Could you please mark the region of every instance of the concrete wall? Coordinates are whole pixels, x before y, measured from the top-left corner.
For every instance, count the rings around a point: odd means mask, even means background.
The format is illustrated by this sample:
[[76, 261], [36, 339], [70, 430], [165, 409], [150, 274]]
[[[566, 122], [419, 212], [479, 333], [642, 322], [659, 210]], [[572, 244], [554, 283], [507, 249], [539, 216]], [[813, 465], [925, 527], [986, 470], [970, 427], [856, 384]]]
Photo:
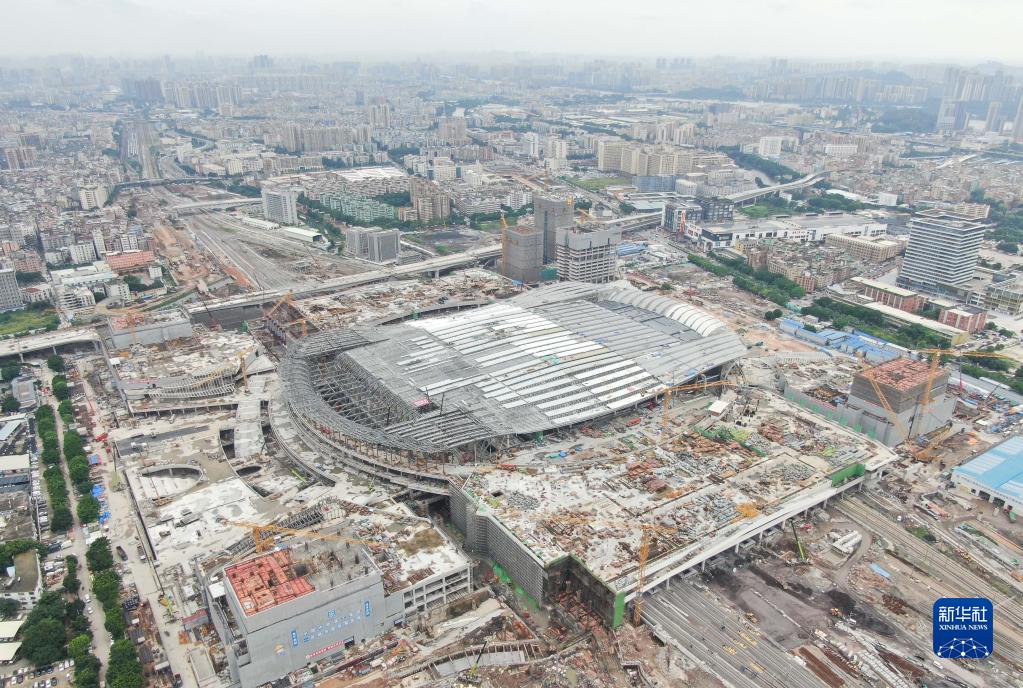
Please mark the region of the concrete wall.
[[229, 590], [226, 597], [236, 621], [248, 629], [244, 636], [249, 652], [237, 659], [237, 672], [243, 686], [260, 685], [306, 666], [309, 662], [345, 653], [346, 644], [353, 647], [386, 632], [394, 625], [389, 616], [380, 575], [371, 571], [370, 575], [361, 577], [350, 583], [327, 590], [317, 591], [293, 601], [246, 618]]
[[159, 344], [181, 338], [191, 337], [193, 333], [192, 323], [188, 320], [183, 318], [181, 320], [154, 323], [137, 327], [133, 333], [130, 329], [116, 331], [112, 329], [110, 338], [112, 349], [125, 349], [136, 343], [147, 345]]

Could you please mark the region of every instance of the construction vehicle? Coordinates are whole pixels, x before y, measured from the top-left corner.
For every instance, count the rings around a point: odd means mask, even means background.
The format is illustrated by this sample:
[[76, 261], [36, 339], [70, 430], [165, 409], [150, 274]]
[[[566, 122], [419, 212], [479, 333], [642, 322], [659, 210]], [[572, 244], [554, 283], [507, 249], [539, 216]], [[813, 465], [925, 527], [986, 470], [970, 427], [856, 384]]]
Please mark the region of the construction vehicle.
[[273, 524], [259, 524], [246, 521], [223, 519], [221, 523], [250, 529], [254, 541], [256, 553], [261, 553], [273, 549], [276, 539], [276, 535], [288, 535], [360, 545], [366, 546], [372, 549], [379, 549], [382, 544], [308, 529], [295, 529]]
[[480, 660], [486, 648], [490, 642], [490, 638], [488, 637], [483, 644], [480, 649], [474, 661], [472, 666], [469, 671], [469, 676], [474, 678], [477, 676], [479, 665]]
[[790, 522], [791, 527], [797, 549], [798, 554], [801, 562], [806, 563], [808, 559], [806, 552], [802, 543], [799, 538], [795, 525], [795, 521], [793, 518]]

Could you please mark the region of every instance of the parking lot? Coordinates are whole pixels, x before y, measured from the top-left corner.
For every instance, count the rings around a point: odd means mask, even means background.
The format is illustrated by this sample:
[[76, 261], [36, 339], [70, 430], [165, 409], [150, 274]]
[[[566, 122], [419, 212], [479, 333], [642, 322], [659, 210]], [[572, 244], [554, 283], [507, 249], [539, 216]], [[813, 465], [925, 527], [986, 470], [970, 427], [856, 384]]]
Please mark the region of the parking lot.
[[54, 688], [58, 686], [72, 686], [74, 660], [64, 660], [38, 670], [23, 662], [16, 663], [11, 665], [0, 672], [0, 688], [15, 685], [21, 685], [27, 688]]

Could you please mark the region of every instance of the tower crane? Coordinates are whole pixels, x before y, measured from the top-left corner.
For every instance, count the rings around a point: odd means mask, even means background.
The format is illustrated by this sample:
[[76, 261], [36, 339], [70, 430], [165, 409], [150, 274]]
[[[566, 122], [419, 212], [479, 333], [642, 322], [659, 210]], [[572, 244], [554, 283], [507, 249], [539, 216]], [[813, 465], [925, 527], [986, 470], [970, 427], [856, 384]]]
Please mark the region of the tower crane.
[[[977, 351], [960, 351], [952, 349], [919, 349], [916, 353], [930, 355], [930, 365], [923, 394], [908, 427], [902, 421], [891, 406], [877, 382], [866, 368], [862, 374], [869, 382], [880, 403], [893, 423], [907, 439], [922, 434], [919, 430], [930, 404], [934, 382], [938, 376], [938, 369], [943, 355], [958, 358], [995, 358], [1020, 363], [1017, 359], [997, 352]], [[948, 429], [935, 437], [922, 448], [913, 452], [914, 458], [921, 461], [930, 461], [935, 447], [948, 436]]]
[[239, 520], [223, 519], [221, 523], [250, 529], [253, 538], [256, 552], [264, 552], [272, 549], [275, 539], [275, 534], [279, 534], [346, 543], [366, 546], [372, 549], [377, 549], [381, 547], [380, 543], [363, 540], [307, 529], [297, 529], [271, 524], [260, 524]]
[[[554, 514], [540, 517], [539, 522], [569, 523], [580, 525], [610, 525], [618, 528], [631, 529], [638, 528], [643, 533], [639, 540], [639, 551], [636, 557], [636, 579], [635, 596], [632, 606], [632, 624], [638, 626], [642, 620], [643, 589], [647, 584], [647, 563], [650, 559], [650, 551], [653, 539], [656, 535], [673, 536], [678, 534], [678, 529], [671, 526], [632, 520], [618, 520], [611, 518], [591, 518], [584, 516], [573, 516]], [[760, 514], [754, 503], [736, 505], [741, 518], [753, 518]], [[508, 515], [514, 514], [535, 517], [535, 513], [512, 510], [508, 510]]]

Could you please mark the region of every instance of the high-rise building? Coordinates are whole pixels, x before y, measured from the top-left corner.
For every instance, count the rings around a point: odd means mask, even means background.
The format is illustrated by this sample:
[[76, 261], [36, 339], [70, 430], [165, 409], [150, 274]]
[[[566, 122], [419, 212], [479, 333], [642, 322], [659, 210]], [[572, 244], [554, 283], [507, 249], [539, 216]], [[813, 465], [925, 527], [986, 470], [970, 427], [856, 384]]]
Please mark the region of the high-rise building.
[[504, 230], [503, 243], [502, 267], [501, 272], [505, 277], [527, 284], [539, 284], [541, 270], [543, 263], [543, 233], [535, 228], [520, 226], [514, 226]]
[[574, 226], [574, 208], [571, 201], [557, 198], [534, 195], [533, 199], [534, 209], [534, 226], [543, 236], [543, 264], [555, 263], [557, 255], [556, 250], [557, 229], [562, 228], [568, 228]]
[[968, 291], [973, 276], [986, 226], [945, 210], [934, 209], [922, 211], [913, 216], [908, 224], [910, 236], [897, 284], [902, 287], [937, 294], [957, 295]]
[[772, 137], [760, 137], [758, 144], [758, 154], [762, 157], [779, 157], [782, 151], [783, 137], [770, 136]]
[[557, 230], [557, 257], [558, 277], [559, 281], [574, 281], [596, 283], [605, 283], [613, 281], [617, 276], [617, 248], [621, 239], [621, 229], [562, 228]]
[[371, 105], [368, 109], [368, 115], [370, 126], [377, 127], [386, 128], [390, 127], [390, 106], [385, 100], [384, 102]]
[[295, 225], [299, 222], [298, 217], [297, 202], [300, 191], [299, 187], [269, 188], [263, 187], [262, 192], [262, 207], [264, 216], [267, 220], [285, 225]]
[[24, 303], [17, 281], [15, 269], [0, 269], [0, 311], [7, 311], [16, 310], [22, 308]]
[[353, 226], [343, 230], [345, 241], [344, 254], [374, 262], [381, 263], [396, 260], [400, 252], [400, 231], [396, 229], [385, 229], [378, 227], [357, 227]]
[[441, 141], [451, 144], [462, 144], [468, 141], [467, 135], [466, 120], [464, 117], [440, 117], [438, 124], [438, 135]]
[[985, 131], [991, 133], [997, 133], [1001, 131], [1002, 125], [1002, 121], [999, 116], [1001, 107], [1001, 103], [996, 101], [989, 104], [985, 123]]
[[950, 100], [946, 99], [941, 101], [936, 126], [936, 130], [940, 133], [951, 133], [965, 130], [968, 123], [969, 117], [966, 103], [960, 100]]
[[102, 207], [106, 202], [108, 197], [107, 192], [105, 187], [101, 185], [87, 185], [79, 188], [79, 202], [83, 210], [88, 210]]
[[449, 216], [451, 211], [451, 201], [449, 196], [441, 190], [438, 185], [422, 177], [415, 176], [410, 178], [410, 199], [419, 221], [428, 222], [435, 220], [441, 220]]
[[523, 135], [521, 143], [521, 150], [523, 154], [532, 158], [539, 158], [540, 154], [540, 136], [534, 132], [529, 132]]
[[1022, 97], [1019, 103], [1014, 120], [1013, 129], [1013, 141], [1019, 143], [1023, 143], [1023, 99]]

